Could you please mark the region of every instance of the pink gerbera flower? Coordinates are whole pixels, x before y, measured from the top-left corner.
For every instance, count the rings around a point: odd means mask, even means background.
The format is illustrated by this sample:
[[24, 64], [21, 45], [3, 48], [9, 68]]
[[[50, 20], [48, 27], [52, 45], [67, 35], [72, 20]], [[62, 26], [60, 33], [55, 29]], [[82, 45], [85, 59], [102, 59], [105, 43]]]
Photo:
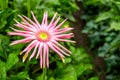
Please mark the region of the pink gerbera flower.
[[45, 11], [43, 19], [41, 24], [39, 23], [33, 13], [34, 12], [31, 12], [33, 17], [34, 21], [33, 21], [27, 17], [25, 16], [19, 16], [22, 20], [22, 21], [20, 24], [19, 22], [15, 20], [16, 22], [15, 26], [23, 29], [19, 30], [12, 28], [10, 29], [14, 30], [14, 32], [10, 32], [7, 34], [11, 35], [15, 35], [22, 36], [25, 38], [23, 39], [14, 41], [9, 45], [12, 45], [20, 43], [31, 43], [19, 54], [23, 54], [24, 52], [23, 60], [22, 58], [23, 62], [24, 62], [28, 56], [29, 52], [33, 49], [32, 55], [31, 53], [29, 59], [30, 61], [35, 55], [37, 60], [38, 56], [40, 59], [40, 66], [41, 68], [45, 68], [46, 66], [49, 67], [49, 49], [50, 49], [56, 52], [60, 57], [63, 61], [64, 63], [64, 55], [67, 55], [68, 56], [72, 53], [69, 50], [62, 46], [59, 42], [73, 42], [75, 41], [67, 40], [72, 37], [73, 37], [73, 33], [66, 33], [66, 32], [71, 30], [74, 29], [69, 27], [67, 28], [60, 28], [62, 24], [66, 21], [66, 19], [58, 25], [57, 24], [60, 19], [60, 17], [58, 17], [55, 21], [55, 18], [57, 14], [58, 13], [55, 13], [50, 23], [48, 25], [48, 21], [47, 19], [48, 15]]

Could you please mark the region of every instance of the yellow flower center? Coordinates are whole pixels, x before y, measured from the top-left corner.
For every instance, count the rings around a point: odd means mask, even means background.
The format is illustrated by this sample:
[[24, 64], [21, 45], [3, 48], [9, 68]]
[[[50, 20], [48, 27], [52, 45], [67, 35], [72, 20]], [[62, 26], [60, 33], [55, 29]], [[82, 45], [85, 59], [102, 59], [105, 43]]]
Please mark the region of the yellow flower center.
[[46, 40], [50, 37], [49, 36], [46, 32], [41, 32], [38, 34], [38, 38], [42, 40]]

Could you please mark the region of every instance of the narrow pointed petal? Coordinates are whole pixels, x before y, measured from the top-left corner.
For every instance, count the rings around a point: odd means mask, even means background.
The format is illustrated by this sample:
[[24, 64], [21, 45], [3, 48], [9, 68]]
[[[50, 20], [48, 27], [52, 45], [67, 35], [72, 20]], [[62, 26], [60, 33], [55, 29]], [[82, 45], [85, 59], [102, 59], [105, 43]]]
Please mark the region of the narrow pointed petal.
[[65, 55], [70, 56], [70, 55], [62, 50], [54, 44], [53, 45], [57, 50]]
[[[39, 53], [40, 57], [40, 67], [43, 68], [43, 53], [42, 55], [43, 51], [42, 49], [43, 47], [42, 45], [40, 50], [42, 51]], [[40, 44], [43, 45], [43, 43]]]
[[39, 44], [40, 43], [37, 43], [32, 54], [31, 55], [29, 59], [30, 60], [34, 57]]
[[41, 26], [37, 19], [36, 18], [33, 12], [31, 10], [32, 15], [34, 20], [38, 26], [38, 28], [41, 28]]
[[60, 29], [56, 32], [52, 34], [60, 34], [73, 30], [75, 28], [62, 28], [64, 29]]
[[27, 23], [29, 22], [25, 20], [22, 16], [18, 15], [20, 18], [22, 20]]
[[37, 30], [35, 29], [34, 29], [22, 24], [13, 24], [16, 26], [20, 28], [22, 28], [28, 31], [36, 32], [35, 31]]
[[[27, 24], [25, 26], [29, 25], [30, 27], [36, 30], [33, 26], [30, 25], [28, 21], [25, 20], [22, 16], [18, 15], [24, 22], [21, 23]], [[16, 20], [14, 21], [18, 24], [22, 24], [20, 23]], [[23, 26], [22, 28], [24, 28]], [[15, 25], [16, 25], [16, 24], [15, 23]]]
[[37, 42], [38, 41], [34, 40], [22, 51], [22, 53], [34, 47]]
[[53, 17], [49, 25], [49, 26], [54, 23], [52, 22], [54, 21], [56, 16], [57, 16], [57, 12], [56, 12]]
[[43, 51], [44, 49], [43, 54], [43, 68], [46, 68], [46, 52], [47, 52], [46, 48], [46, 44], [43, 44]]
[[[32, 48], [36, 45], [32, 43], [28, 45], [20, 54], [21, 56], [25, 51], [26, 53], [24, 54], [28, 54], [32, 49]], [[33, 40], [33, 42], [34, 42], [34, 41]]]
[[20, 22], [18, 22], [15, 18], [14, 21], [18, 24], [20, 24]]
[[67, 34], [55, 35], [55, 37], [63, 39], [61, 38], [69, 38], [73, 37], [73, 33], [68, 33], [70, 34]]
[[47, 44], [46, 49], [46, 63], [48, 69], [49, 67], [49, 49]]
[[59, 28], [65, 23], [67, 19], [64, 20], [64, 21], [59, 24], [59, 25], [54, 28], [54, 30], [58, 29]]
[[35, 23], [30, 19], [27, 17], [23, 15], [24, 18], [26, 19], [33, 25], [38, 29], [39, 29]]
[[36, 38], [34, 36], [23, 33], [13, 32], [8, 32], [9, 35], [15, 35], [27, 37], [33, 37]]
[[67, 52], [71, 54], [71, 50], [70, 52], [67, 48], [64, 47], [56, 41], [53, 41], [54, 43], [60, 47]]
[[41, 42], [39, 43], [38, 52], [36, 56], [36, 59], [38, 59], [38, 58], [42, 52], [41, 51], [42, 47], [42, 43]]
[[58, 17], [58, 19], [53, 23], [51, 28], [50, 29], [50, 30], [54, 30], [56, 26], [60, 19], [60, 17]]
[[31, 24], [36, 25], [32, 20], [27, 17], [23, 15], [23, 17], [31, 23]]
[[62, 62], [65, 63], [64, 57], [63, 59], [62, 57]]
[[46, 11], [45, 13], [45, 26], [49, 25], [48, 24], [48, 20], [47, 19], [48, 15]]
[[48, 46], [60, 56], [60, 58], [63, 58], [65, 56], [63, 54], [59, 52], [56, 48], [53, 47], [53, 43], [48, 43]]
[[14, 41], [10, 44], [10, 46], [13, 45], [17, 44], [22, 43], [30, 42], [33, 38], [27, 38], [23, 39]]
[[42, 25], [46, 24], [45, 23], [45, 17], [46, 13], [44, 12], [43, 20], [42, 21]]
[[29, 35], [27, 34], [33, 35], [36, 33], [28, 31], [23, 31], [12, 28], [11, 29], [18, 33], [23, 33]]
[[75, 41], [62, 39], [56, 38], [55, 39], [55, 40], [65, 42], [70, 42], [75, 43]]
[[34, 30], [37, 31], [37, 30], [34, 25], [30, 24], [27, 22], [21, 22], [22, 25], [29, 27]]
[[25, 61], [28, 56], [28, 54], [25, 54], [23, 57], [22, 61], [25, 62]]

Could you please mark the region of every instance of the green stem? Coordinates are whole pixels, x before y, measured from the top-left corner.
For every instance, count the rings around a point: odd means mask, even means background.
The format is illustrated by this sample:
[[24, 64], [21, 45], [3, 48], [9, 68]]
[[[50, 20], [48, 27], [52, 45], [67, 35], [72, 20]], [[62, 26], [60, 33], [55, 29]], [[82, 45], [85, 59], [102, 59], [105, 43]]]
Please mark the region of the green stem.
[[27, 0], [27, 8], [28, 16], [30, 19], [31, 14], [30, 16], [30, 9], [31, 11], [30, 6], [30, 0]]
[[6, 8], [8, 8], [8, 4], [9, 0], [6, 0]]
[[4, 10], [4, 1], [2, 0], [0, 0], [1, 9]]
[[13, 0], [14, 9], [16, 9], [16, 4], [15, 0]]
[[29, 60], [26, 61], [25, 71], [28, 71], [29, 69]]
[[9, 0], [0, 0], [1, 9], [3, 10], [7, 8], [8, 8], [8, 4]]
[[46, 68], [43, 68], [43, 80], [46, 80], [46, 70], [47, 72]]

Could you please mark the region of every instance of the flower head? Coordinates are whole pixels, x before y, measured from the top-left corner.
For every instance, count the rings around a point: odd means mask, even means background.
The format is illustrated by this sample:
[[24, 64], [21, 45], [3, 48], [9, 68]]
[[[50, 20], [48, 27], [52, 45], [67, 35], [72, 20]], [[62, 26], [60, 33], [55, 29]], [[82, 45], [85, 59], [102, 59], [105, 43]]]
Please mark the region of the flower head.
[[[33, 13], [34, 12], [31, 12], [33, 17], [34, 21], [33, 21], [27, 17], [25, 16], [20, 16], [19, 14], [19, 16], [22, 20], [22, 22], [19, 22], [15, 20], [16, 22], [16, 24], [14, 24], [16, 27], [23, 28], [20, 30], [14, 28], [10, 28], [15, 32], [10, 32], [7, 34], [11, 35], [15, 35], [22, 36], [25, 38], [23, 39], [14, 41], [9, 45], [12, 45], [22, 43], [29, 43], [28, 46], [19, 54], [23, 54], [24, 52], [23, 61], [24, 62], [28, 56], [29, 55], [30, 55], [29, 60], [31, 60], [35, 55], [37, 60], [38, 56], [40, 59], [40, 67], [43, 68], [47, 66], [48, 68], [49, 66], [49, 51], [50, 49], [56, 52], [60, 57], [63, 61], [64, 63], [64, 55], [65, 55], [69, 56], [71, 53], [68, 49], [62, 46], [59, 42], [75, 42], [71, 40], [67, 40], [72, 37], [73, 37], [73, 33], [66, 33], [66, 32], [71, 30], [74, 29], [69, 27], [65, 28], [60, 28], [62, 25], [66, 20], [66, 18], [63, 22], [62, 21], [59, 25], [58, 22], [60, 19], [60, 17], [59, 17], [55, 20], [57, 13], [55, 13], [52, 19], [48, 25], [48, 18], [47, 20], [48, 15], [46, 11], [44, 14], [43, 19], [41, 24], [39, 23]], [[32, 50], [33, 48], [33, 51], [31, 55], [30, 52]]]

